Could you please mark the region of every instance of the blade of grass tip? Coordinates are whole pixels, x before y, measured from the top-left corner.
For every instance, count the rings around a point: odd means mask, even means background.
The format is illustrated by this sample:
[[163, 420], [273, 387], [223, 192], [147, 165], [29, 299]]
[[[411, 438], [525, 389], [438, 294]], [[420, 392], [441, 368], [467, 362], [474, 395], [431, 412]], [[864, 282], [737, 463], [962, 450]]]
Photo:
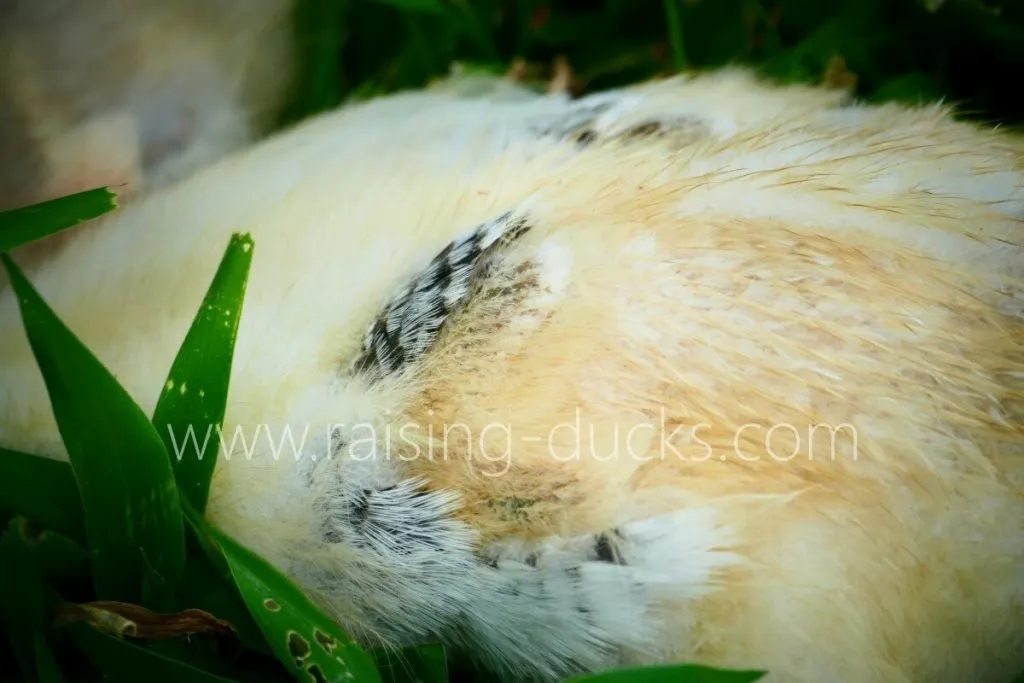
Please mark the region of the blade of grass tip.
[[681, 72], [688, 68], [688, 63], [686, 55], [681, 13], [678, 4], [681, 0], [663, 0], [666, 14], [666, 21], [676, 69]]
[[235, 234], [231, 238], [210, 286], [174, 361], [153, 415], [152, 422], [170, 455], [178, 488], [200, 515], [205, 509], [212, 475], [217, 461], [220, 429], [225, 415], [234, 348], [252, 258], [253, 242], [249, 235]]
[[86, 541], [81, 500], [73, 471], [69, 463], [41, 456], [0, 448], [0, 511], [23, 516], [39, 525], [61, 533], [82, 544]]
[[117, 208], [116, 195], [107, 188], [97, 188], [21, 208], [0, 212], [0, 252], [7, 252], [92, 219]]
[[276, 656], [299, 681], [355, 681], [359, 683], [381, 683], [382, 679], [371, 655], [360, 647], [306, 597], [304, 593], [264, 559], [212, 525], [206, 523], [206, 533], [218, 546], [229, 566], [240, 593]]
[[50, 530], [41, 530], [32, 542], [38, 570], [47, 581], [58, 581], [87, 579], [89, 575], [89, 559], [88, 554], [82, 546], [65, 536]]
[[[181, 576], [184, 563], [184, 534], [179, 499], [169, 458], [151, 422], [111, 374], [51, 310], [7, 254], [0, 255], [17, 298], [26, 333], [46, 385], [53, 413], [74, 471], [82, 501], [94, 583], [98, 598], [137, 603], [147, 585], [162, 585], [161, 594], [173, 588]], [[154, 569], [155, 575], [144, 571], [146, 563]]]

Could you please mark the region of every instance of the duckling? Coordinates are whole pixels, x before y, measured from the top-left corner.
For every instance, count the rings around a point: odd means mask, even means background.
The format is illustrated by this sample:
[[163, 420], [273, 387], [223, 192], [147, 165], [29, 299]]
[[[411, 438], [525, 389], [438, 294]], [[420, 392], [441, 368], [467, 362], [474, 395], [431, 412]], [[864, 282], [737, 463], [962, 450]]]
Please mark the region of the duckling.
[[[366, 645], [393, 647], [439, 639], [504, 680], [552, 680], [629, 665], [682, 662], [767, 671], [771, 683], [1009, 682], [1024, 664], [1024, 143], [1012, 133], [957, 120], [945, 105], [862, 104], [835, 90], [767, 81], [740, 68], [683, 75], [574, 99], [544, 92], [491, 98], [454, 87], [402, 93], [340, 107], [224, 158], [101, 219], [31, 277], [40, 293], [149, 414], [232, 232], [249, 232], [255, 243], [223, 431], [172, 435], [185, 458], [206, 438], [221, 439], [207, 517], [293, 578], [338, 623]], [[66, 458], [13, 295], [0, 291], [0, 446]]]

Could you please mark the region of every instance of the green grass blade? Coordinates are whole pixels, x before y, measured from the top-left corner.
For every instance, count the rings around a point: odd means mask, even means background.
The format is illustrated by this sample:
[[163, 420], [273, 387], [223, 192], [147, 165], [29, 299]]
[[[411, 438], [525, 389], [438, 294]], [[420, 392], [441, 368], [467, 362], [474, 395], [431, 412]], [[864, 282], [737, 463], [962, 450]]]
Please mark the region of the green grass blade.
[[685, 49], [681, 12], [678, 4], [680, 0], [663, 0], [666, 16], [666, 22], [669, 35], [675, 69], [681, 72], [687, 70], [688, 64]]
[[410, 647], [395, 651], [391, 650], [374, 650], [372, 654], [385, 683], [447, 683], [449, 677], [445, 647], [439, 644], [433, 644], [417, 647]]
[[232, 683], [232, 679], [222, 677], [185, 664], [128, 641], [98, 631], [85, 624], [75, 624], [67, 629], [74, 643], [103, 675], [105, 680], [131, 682], [143, 680], [149, 683]]
[[33, 642], [35, 650], [35, 658], [36, 672], [40, 683], [61, 683], [64, 679], [63, 674], [58, 663], [55, 655], [42, 631], [36, 631], [33, 635]]
[[89, 555], [83, 547], [66, 536], [49, 530], [42, 530], [32, 541], [34, 548], [37, 565], [40, 573], [47, 581], [55, 581], [89, 579]]
[[345, 23], [349, 7], [340, 2], [324, 2], [320, 0], [297, 0], [294, 7], [293, 22], [298, 36], [297, 49], [300, 67], [297, 71], [298, 76], [291, 101], [282, 114], [280, 123], [284, 126], [338, 105], [343, 99], [343, 80], [339, 56], [342, 52], [346, 41]]
[[2, 255], [13, 289], [17, 295], [25, 330], [46, 384], [52, 409], [71, 462], [81, 495], [95, 588], [98, 598], [138, 603], [145, 591], [161, 585], [174, 586], [180, 578], [184, 562], [184, 534], [178, 495], [171, 464], [154, 426], [106, 368], [57, 317], [8, 256]]
[[757, 671], [743, 671], [723, 670], [697, 665], [682, 665], [680, 666], [658, 666], [643, 668], [625, 668], [572, 679], [569, 683], [751, 683], [764, 677], [767, 672]]
[[263, 632], [275, 655], [299, 681], [381, 683], [381, 677], [370, 654], [361, 648], [324, 614], [293, 584], [264, 559], [215, 527], [205, 524], [205, 531], [219, 547], [227, 562], [245, 603]]
[[274, 657], [260, 629], [239, 593], [229, 569], [226, 576], [221, 573], [219, 569], [201, 549], [195, 548], [187, 558], [183, 579], [180, 586], [181, 601], [184, 606], [203, 610], [229, 622], [233, 626], [242, 642], [247, 648], [270, 657]]
[[444, 0], [374, 0], [379, 4], [390, 6], [397, 10], [405, 12], [437, 14], [441, 14], [445, 11]]
[[39, 569], [33, 544], [26, 536], [27, 524], [24, 519], [16, 518], [10, 522], [0, 537], [0, 605], [0, 619], [3, 623], [13, 651], [27, 679], [45, 682], [63, 680], [46, 637], [49, 621], [56, 599], [53, 589], [45, 582]]
[[84, 221], [90, 220], [117, 208], [116, 197], [108, 188], [97, 188], [33, 205], [7, 211], [0, 212], [0, 252], [6, 252], [74, 226]]
[[247, 235], [234, 234], [230, 242], [199, 310], [173, 364], [153, 415], [152, 422], [170, 455], [176, 481], [180, 491], [200, 514], [204, 511], [220, 442], [217, 434], [225, 415], [234, 348], [252, 256], [253, 240]]
[[0, 448], [0, 513], [23, 516], [39, 525], [64, 534], [82, 544], [85, 540], [85, 531], [81, 501], [73, 471], [69, 463], [39, 456]]

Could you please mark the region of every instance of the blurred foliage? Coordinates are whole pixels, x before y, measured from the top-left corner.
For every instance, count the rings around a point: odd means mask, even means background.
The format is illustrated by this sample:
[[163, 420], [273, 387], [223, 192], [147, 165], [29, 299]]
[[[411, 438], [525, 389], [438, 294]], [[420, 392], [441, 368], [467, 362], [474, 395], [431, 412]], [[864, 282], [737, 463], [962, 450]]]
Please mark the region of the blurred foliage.
[[420, 87], [448, 73], [453, 62], [501, 74], [519, 59], [528, 65], [527, 73], [541, 82], [550, 77], [554, 60], [564, 58], [573, 70], [575, 95], [687, 69], [704, 69], [733, 64], [753, 65], [767, 75], [786, 81], [822, 82], [828, 72], [851, 80], [857, 96], [870, 100], [932, 101], [940, 98], [956, 103], [964, 115], [1012, 125], [1024, 122], [1024, 99], [1017, 96], [1019, 77], [1024, 67], [1024, 0], [661, 0], [299, 0], [297, 27], [305, 63], [297, 97], [287, 119], [299, 118], [349, 99]]

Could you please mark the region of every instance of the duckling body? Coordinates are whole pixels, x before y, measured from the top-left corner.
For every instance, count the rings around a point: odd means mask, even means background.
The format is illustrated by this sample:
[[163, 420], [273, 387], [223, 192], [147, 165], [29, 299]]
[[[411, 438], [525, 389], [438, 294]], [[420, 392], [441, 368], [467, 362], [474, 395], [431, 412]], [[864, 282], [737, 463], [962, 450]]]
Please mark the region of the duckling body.
[[[557, 678], [623, 665], [675, 661], [769, 671], [768, 682], [1007, 682], [1024, 667], [1024, 150], [1021, 138], [954, 120], [943, 107], [857, 106], [833, 91], [763, 82], [740, 70], [665, 80], [572, 100], [557, 96], [471, 97], [443, 89], [403, 94], [338, 109], [231, 156], [104, 218], [31, 276], [42, 295], [149, 413], [232, 232], [249, 232], [256, 245], [236, 349], [223, 441], [207, 515], [290, 575], [343, 626], [368, 644], [399, 645], [437, 638], [465, 649], [505, 678]], [[11, 292], [0, 293], [0, 446], [66, 457]]]

